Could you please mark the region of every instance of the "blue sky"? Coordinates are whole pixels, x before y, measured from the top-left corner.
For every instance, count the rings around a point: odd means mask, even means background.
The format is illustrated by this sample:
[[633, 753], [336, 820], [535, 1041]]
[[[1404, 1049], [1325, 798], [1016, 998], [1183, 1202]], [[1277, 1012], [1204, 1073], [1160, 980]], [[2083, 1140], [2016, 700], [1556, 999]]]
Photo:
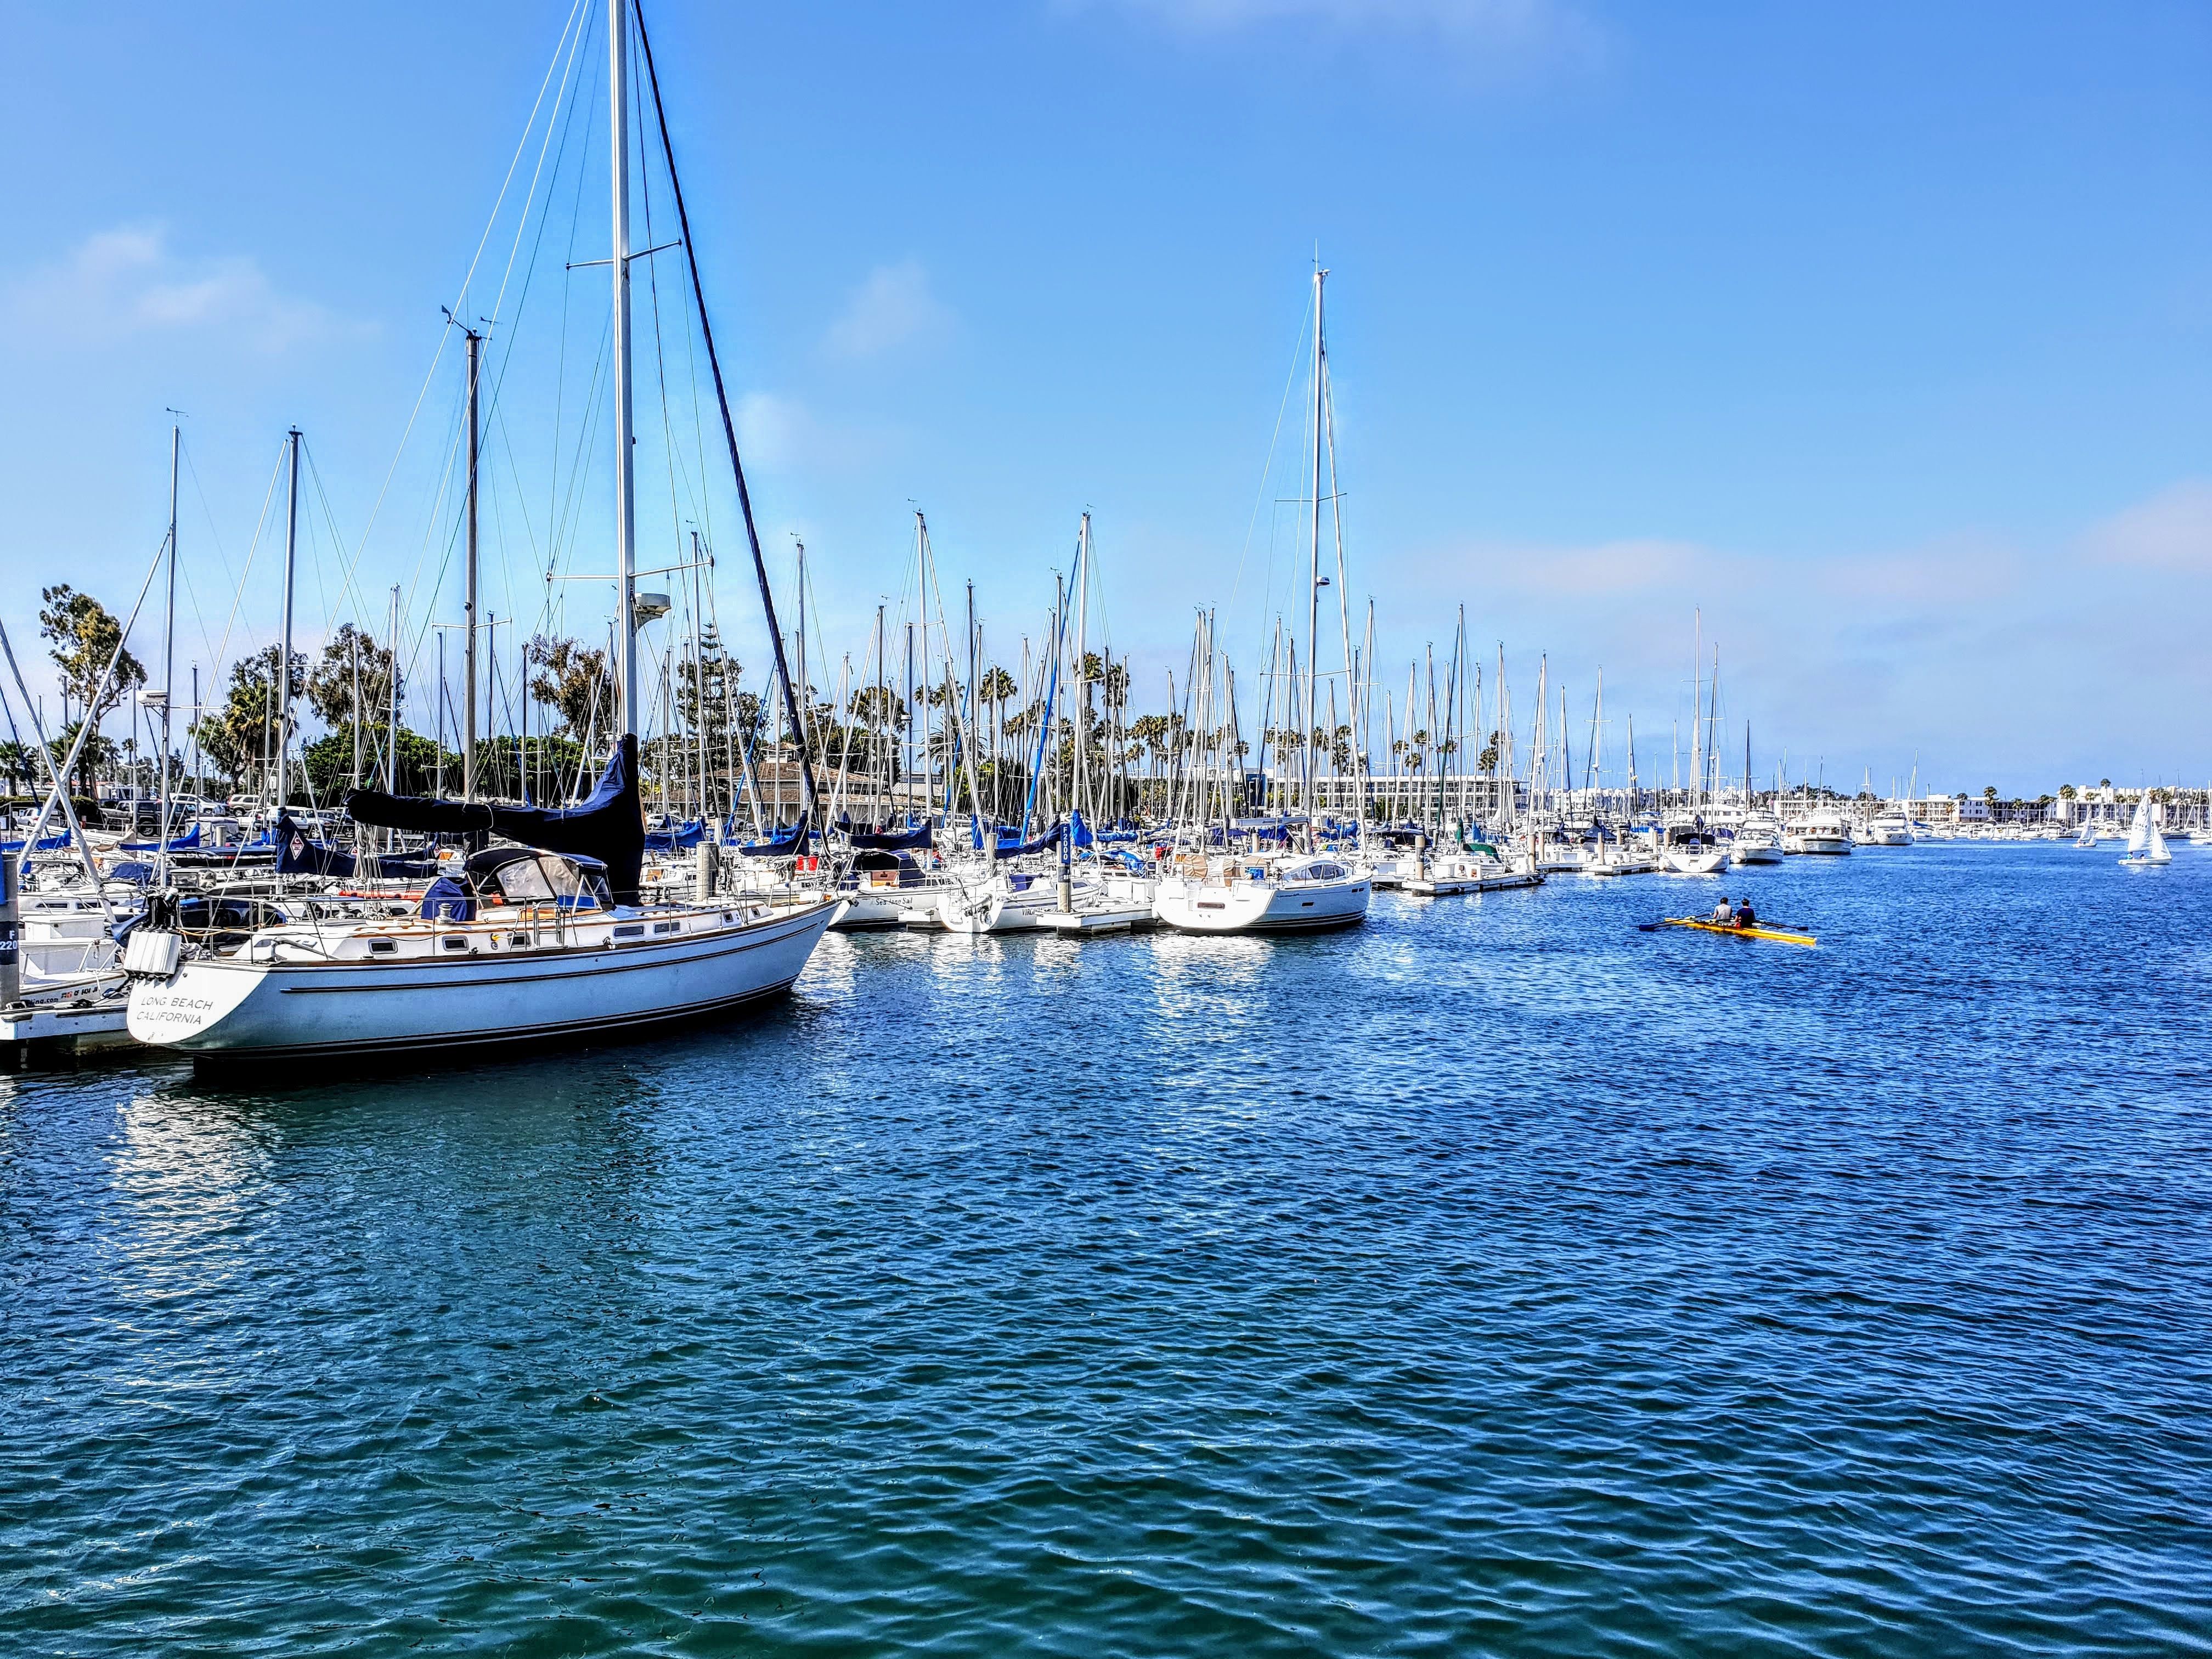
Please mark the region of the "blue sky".
[[[1728, 714], [1755, 724], [1761, 766], [1876, 782], [2033, 792], [2073, 778], [2203, 781], [2212, 770], [2212, 15], [2200, 6], [1669, 7], [1492, 0], [1019, 0], [993, 5], [719, 6], [663, 0], [650, 10], [766, 533], [781, 567], [795, 530], [810, 545], [830, 652], [859, 651], [925, 507], [946, 578], [974, 577], [996, 657], [1038, 630], [1081, 508], [1095, 512], [1110, 636], [1157, 681], [1208, 603], [1249, 676], [1288, 581], [1291, 531], [1261, 474], [1299, 335], [1315, 248], [1330, 270], [1330, 322], [1353, 592], [1375, 597], [1385, 684], [1465, 605], [1481, 654], [1504, 642], [1522, 710], [1544, 651], [1583, 720], [1601, 665], [1611, 717], [1634, 712], [1645, 776], [1688, 703], [1693, 612], [1720, 646]], [[435, 575], [434, 460], [457, 385], [447, 358], [401, 450], [454, 297], [562, 30], [567, 7], [8, 7], [0, 293], [7, 626], [26, 641], [40, 583], [65, 578], [125, 604], [166, 518], [166, 405], [188, 410], [186, 659], [210, 654], [286, 424], [306, 428], [327, 503], [301, 635], [348, 612], [333, 574], [356, 546], [374, 621], [394, 580], [419, 621], [451, 613]], [[264, 552], [231, 637], [264, 644], [276, 618]], [[491, 586], [532, 604], [526, 537], [506, 535]]]

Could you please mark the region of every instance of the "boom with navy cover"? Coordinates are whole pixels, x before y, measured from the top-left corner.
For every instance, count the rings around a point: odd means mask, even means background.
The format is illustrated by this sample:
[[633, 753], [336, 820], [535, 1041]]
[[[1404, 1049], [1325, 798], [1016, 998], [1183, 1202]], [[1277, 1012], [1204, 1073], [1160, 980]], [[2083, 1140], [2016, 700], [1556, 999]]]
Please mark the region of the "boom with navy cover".
[[623, 736], [591, 797], [576, 806], [554, 809], [393, 796], [371, 790], [353, 790], [345, 797], [344, 808], [358, 823], [420, 833], [498, 834], [532, 848], [595, 859], [606, 867], [611, 896], [618, 905], [637, 904], [646, 836], [639, 787], [635, 736]]
[[927, 822], [917, 827], [905, 830], [873, 831], [851, 830], [848, 838], [851, 846], [856, 850], [902, 851], [928, 849], [933, 847], [933, 826]]

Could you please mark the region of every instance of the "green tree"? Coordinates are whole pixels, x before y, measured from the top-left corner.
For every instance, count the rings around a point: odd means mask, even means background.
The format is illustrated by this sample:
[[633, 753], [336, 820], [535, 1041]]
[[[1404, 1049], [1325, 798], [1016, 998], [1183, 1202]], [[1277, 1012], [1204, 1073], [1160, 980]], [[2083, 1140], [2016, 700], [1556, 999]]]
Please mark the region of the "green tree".
[[88, 743], [79, 760], [78, 788], [87, 795], [94, 794], [98, 767], [113, 753], [99, 740], [100, 723], [135, 689], [146, 684], [146, 670], [124, 646], [121, 624], [98, 600], [64, 584], [41, 589], [40, 632], [50, 643], [50, 656], [59, 670], [63, 688], [90, 722], [95, 739]]
[[720, 748], [731, 721], [743, 665], [724, 648], [716, 629], [710, 624], [703, 630], [696, 663], [688, 653], [680, 657], [676, 668], [674, 690], [677, 711], [682, 721], [695, 730], [708, 734], [710, 746]]
[[[302, 760], [308, 792], [313, 799], [324, 805], [337, 804], [352, 781], [352, 734], [349, 726], [331, 732], [304, 750]], [[441, 757], [437, 746], [428, 738], [403, 726], [399, 731], [393, 793], [404, 795], [427, 794], [435, 787]], [[365, 730], [364, 749], [380, 757], [389, 740], [389, 726]], [[459, 757], [449, 753], [442, 757], [447, 781], [457, 780], [460, 766]], [[381, 788], [381, 769], [370, 782]], [[538, 739], [531, 740], [533, 751], [538, 748]]]
[[848, 711], [854, 725], [876, 731], [887, 729], [893, 732], [903, 730], [908, 722], [905, 708], [896, 690], [887, 686], [865, 686], [854, 693], [850, 700]]
[[[77, 773], [79, 779], [97, 775], [103, 769], [111, 768], [120, 754], [117, 744], [95, 730], [87, 738], [79, 757]], [[70, 721], [47, 745], [54, 766], [58, 770], [65, 762], [85, 722], [81, 720]], [[92, 798], [81, 790], [78, 799]]]
[[[206, 759], [235, 787], [242, 782], [270, 757], [276, 740], [278, 647], [272, 646], [234, 665], [224, 702], [193, 725], [191, 732]], [[305, 696], [308, 676], [308, 659], [304, 653], [294, 652], [289, 666], [290, 693], [295, 701]]]
[[537, 635], [526, 647], [526, 660], [538, 671], [530, 684], [531, 695], [561, 714], [563, 734], [580, 743], [596, 730], [601, 735], [611, 731], [616, 690], [605, 649], [586, 647], [578, 640]]
[[[350, 726], [357, 717], [355, 703], [357, 682], [360, 704], [359, 716], [366, 725], [389, 719], [395, 674], [392, 651], [348, 622], [327, 641], [319, 661], [307, 680], [305, 695], [316, 714], [330, 727]], [[404, 697], [405, 683], [400, 675], [398, 691]]]
[[5, 777], [9, 795], [20, 793], [17, 785], [34, 783], [37, 775], [33, 747], [19, 740], [0, 741], [0, 775]]

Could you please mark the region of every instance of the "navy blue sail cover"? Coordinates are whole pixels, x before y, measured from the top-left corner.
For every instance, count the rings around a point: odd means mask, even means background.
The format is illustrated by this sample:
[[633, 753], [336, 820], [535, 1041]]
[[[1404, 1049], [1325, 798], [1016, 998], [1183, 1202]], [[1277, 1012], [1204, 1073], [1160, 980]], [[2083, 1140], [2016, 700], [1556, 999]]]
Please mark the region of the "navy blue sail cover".
[[275, 869], [277, 874], [300, 873], [322, 875], [349, 876], [356, 874], [356, 860], [350, 854], [341, 852], [308, 836], [303, 828], [287, 812], [279, 816], [271, 836], [276, 849]]
[[917, 827], [902, 830], [850, 831], [849, 841], [854, 849], [871, 849], [886, 851], [901, 851], [927, 849], [933, 847], [933, 826], [926, 823]]
[[618, 905], [636, 905], [646, 836], [639, 787], [635, 737], [623, 735], [592, 795], [576, 806], [552, 809], [393, 796], [370, 790], [351, 790], [344, 799], [344, 809], [359, 823], [419, 833], [495, 833], [535, 848], [595, 860], [605, 866], [611, 896]]
[[[344, 877], [362, 874], [361, 861], [352, 854], [307, 836], [302, 828], [287, 814], [281, 816], [274, 831], [276, 855], [274, 869], [277, 874], [300, 873]], [[377, 856], [368, 860], [370, 873], [383, 878], [409, 879], [434, 876], [438, 872], [435, 860], [397, 854]]]
[[693, 849], [706, 837], [708, 831], [703, 819], [677, 824], [664, 830], [646, 831], [644, 845], [647, 850], [661, 852]]
[[1042, 836], [1027, 842], [1021, 841], [1017, 831], [1010, 840], [1006, 830], [999, 830], [995, 855], [1000, 858], [1011, 858], [1043, 852], [1057, 846], [1066, 827], [1064, 820]]
[[803, 851], [807, 839], [811, 817], [811, 810], [802, 810], [794, 823], [787, 829], [774, 830], [764, 841], [739, 844], [737, 850], [746, 857], [768, 858], [792, 856]]

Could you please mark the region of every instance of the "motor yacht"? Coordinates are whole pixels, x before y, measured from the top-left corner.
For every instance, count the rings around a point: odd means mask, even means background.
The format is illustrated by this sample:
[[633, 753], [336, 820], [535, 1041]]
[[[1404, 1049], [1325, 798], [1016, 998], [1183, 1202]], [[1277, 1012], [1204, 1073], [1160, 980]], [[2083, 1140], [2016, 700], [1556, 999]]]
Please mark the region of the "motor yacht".
[[1784, 860], [1782, 828], [1778, 822], [1765, 812], [1747, 813], [1735, 830], [1730, 843], [1731, 861], [1739, 866], [1778, 864]]
[[1785, 830], [1784, 846], [1785, 853], [1793, 854], [1849, 855], [1853, 848], [1850, 829], [1840, 810], [1831, 806], [1815, 807], [1791, 823]]

